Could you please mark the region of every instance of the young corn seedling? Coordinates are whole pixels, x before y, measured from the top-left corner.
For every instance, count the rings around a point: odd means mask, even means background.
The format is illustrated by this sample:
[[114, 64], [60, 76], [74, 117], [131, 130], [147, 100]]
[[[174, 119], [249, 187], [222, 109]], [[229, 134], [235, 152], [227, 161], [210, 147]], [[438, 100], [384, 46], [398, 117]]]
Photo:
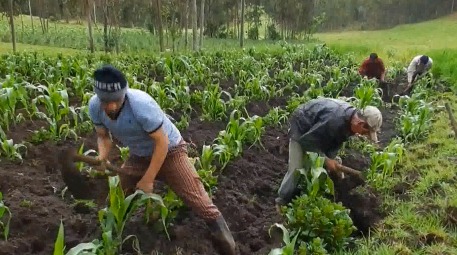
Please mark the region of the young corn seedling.
[[252, 145], [258, 144], [263, 147], [263, 145], [261, 141], [261, 136], [265, 130], [263, 118], [256, 115], [255, 115], [247, 119], [244, 119], [242, 126], [244, 129], [245, 134], [243, 142], [245, 142]]
[[[10, 223], [12, 216], [10, 209], [4, 204], [3, 198], [3, 194], [4, 193], [0, 192], [0, 228], [3, 232], [3, 236], [6, 242], [7, 241], [8, 241]], [[5, 220], [6, 218], [6, 222]]]
[[122, 147], [118, 145], [116, 145], [120, 152], [120, 156], [123, 163], [124, 162], [128, 159], [129, 153], [129, 147]]
[[57, 236], [54, 246], [54, 248], [53, 255], [65, 255], [65, 251], [64, 232], [64, 226], [62, 220], [61, 220]]
[[433, 108], [427, 103], [422, 100], [419, 100], [414, 98], [402, 97], [399, 101], [401, 108], [402, 108], [402, 112], [397, 123], [401, 135], [406, 142], [410, 142], [428, 137], [427, 136], [431, 126], [430, 120], [432, 115]]
[[[39, 117], [47, 120], [49, 124], [49, 131], [53, 138], [58, 140], [61, 139], [65, 139], [70, 136], [73, 136], [76, 140], [78, 136], [74, 130], [70, 127], [68, 115], [71, 113], [73, 114], [72, 119], [77, 120], [78, 116], [73, 108], [69, 106], [69, 102], [67, 90], [57, 90], [55, 91], [44, 88], [45, 94], [37, 96], [36, 98], [32, 100], [32, 104], [34, 109], [34, 113]], [[46, 108], [47, 114], [40, 112], [37, 105], [41, 103], [44, 104]]]
[[275, 223], [274, 225], [270, 227], [269, 232], [270, 238], [271, 236], [271, 229], [274, 227], [280, 228], [283, 234], [283, 239], [284, 247], [279, 248], [275, 248], [270, 251], [268, 255], [294, 255], [296, 251], [295, 249], [297, 242], [297, 238], [299, 237], [301, 229], [300, 228], [291, 240], [291, 234], [283, 224]]
[[163, 196], [162, 201], [163, 201], [163, 205], [155, 203], [151, 200], [146, 203], [146, 207], [145, 218], [146, 223], [149, 223], [151, 220], [154, 221], [160, 218], [161, 226], [156, 226], [159, 231], [165, 231], [168, 239], [171, 240], [168, 232], [168, 228], [172, 223], [179, 213], [179, 209], [183, 207], [184, 203], [183, 202], [170, 187], [167, 187], [167, 193]]
[[[368, 175], [368, 180], [376, 186], [374, 187], [382, 187], [387, 177], [392, 176], [396, 165], [402, 161], [405, 150], [404, 144], [402, 143], [400, 139], [395, 139], [381, 152], [373, 152], [371, 158], [372, 162], [370, 167], [370, 171]], [[381, 169], [381, 173], [377, 172]]]
[[214, 159], [215, 161], [215, 155], [216, 157], [214, 150], [208, 145], [204, 145], [202, 148], [202, 152], [200, 157], [196, 160], [195, 164], [196, 164], [197, 171], [206, 189], [210, 194], [210, 196], [212, 195], [212, 191], [215, 186], [217, 185], [217, 176], [214, 175], [216, 168], [213, 164]]
[[242, 145], [240, 141], [235, 141], [237, 146], [238, 147], [231, 147], [228, 145], [230, 142], [230, 134], [229, 134], [224, 130], [219, 133], [219, 137], [217, 138], [220, 143], [216, 142], [213, 146], [214, 154], [218, 159], [220, 166], [221, 164], [220, 170], [222, 171], [232, 159], [237, 157], [237, 156], [241, 154], [242, 150]]
[[114, 176], [109, 178], [109, 205], [107, 208], [100, 210], [98, 216], [102, 232], [102, 240], [95, 240], [89, 243], [82, 243], [72, 248], [67, 254], [68, 255], [86, 254], [90, 251], [90, 254], [116, 255], [121, 253], [122, 249], [122, 244], [128, 239], [134, 236], [129, 236], [124, 239], [123, 236], [123, 232], [126, 224], [134, 212], [140, 207], [145, 205], [149, 201], [157, 203], [164, 208], [165, 206], [161, 197], [156, 194], [146, 194], [139, 190], [125, 198], [124, 193], [120, 185], [119, 176]]
[[287, 111], [279, 107], [275, 107], [271, 109], [265, 117], [263, 117], [263, 118], [265, 125], [270, 126], [282, 127], [283, 125], [287, 123], [288, 119], [288, 115]]
[[305, 181], [302, 186], [305, 185], [306, 194], [312, 198], [317, 196], [321, 196], [327, 194], [334, 195], [334, 186], [333, 182], [329, 176], [326, 169], [323, 167], [325, 158], [318, 155], [320, 154], [309, 152], [304, 155], [304, 167], [298, 171], [304, 176]]
[[[203, 120], [214, 121], [222, 120], [226, 116], [227, 106], [226, 102], [221, 98], [222, 94], [227, 94], [229, 92], [221, 91], [218, 84], [209, 84], [202, 93], [202, 100], [201, 102], [203, 114], [202, 117]], [[232, 96], [228, 95], [229, 99]]]
[[371, 80], [366, 80], [364, 79], [360, 85], [354, 90], [354, 96], [356, 99], [355, 103], [356, 102], [355, 106], [360, 109], [361, 109], [369, 105], [376, 106], [381, 106], [382, 104], [382, 91], [381, 89], [376, 87], [376, 85], [375, 81]]
[[27, 146], [23, 143], [15, 144], [12, 139], [7, 139], [7, 138], [4, 132], [0, 129], [0, 156], [6, 157], [8, 159], [13, 161], [15, 160], [19, 160], [22, 164], [23, 160], [23, 159], [22, 155], [26, 154], [27, 150]]
[[14, 87], [10, 87], [0, 88], [0, 109], [2, 109], [2, 114], [0, 114], [0, 125], [8, 131], [11, 124], [16, 124], [24, 120], [22, 113], [16, 114], [16, 108], [19, 102], [26, 107], [28, 105], [27, 100], [27, 93], [24, 87], [19, 86], [15, 85]]

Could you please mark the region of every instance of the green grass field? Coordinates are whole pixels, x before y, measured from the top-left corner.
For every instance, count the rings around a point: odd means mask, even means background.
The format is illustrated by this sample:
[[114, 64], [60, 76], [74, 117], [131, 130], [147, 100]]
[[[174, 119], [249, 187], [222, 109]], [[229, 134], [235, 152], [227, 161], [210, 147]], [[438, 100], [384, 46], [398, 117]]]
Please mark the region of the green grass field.
[[[457, 97], [452, 93], [447, 93], [433, 99], [433, 106], [443, 109], [434, 118], [430, 135], [425, 141], [411, 145], [402, 165], [383, 191], [385, 196], [384, 201], [385, 207], [391, 209], [391, 214], [386, 217], [378, 231], [359, 241], [357, 254], [457, 254], [457, 231], [456, 227], [457, 213], [457, 175], [455, 170], [457, 147], [454, 136], [450, 136], [451, 129], [448, 116], [443, 107], [445, 102], [449, 102], [453, 110], [457, 109]], [[372, 52], [377, 52], [387, 65], [400, 64], [406, 66], [416, 54], [427, 54], [434, 60], [433, 75], [448, 78], [453, 87], [457, 81], [457, 44], [455, 39], [457, 32], [457, 15], [447, 17], [417, 24], [399, 26], [388, 30], [376, 31], [352, 31], [336, 33], [319, 33], [316, 37], [338, 51], [353, 54], [360, 62]], [[70, 47], [76, 43], [65, 39], [50, 41], [48, 47], [43, 37], [23, 36], [21, 40], [30, 44], [18, 43], [18, 51], [36, 51], [48, 54], [64, 53], [73, 54], [84, 52], [83, 47]], [[204, 40], [205, 49], [238, 47], [236, 40], [211, 40]], [[78, 42], [85, 43], [84, 27], [73, 25], [59, 25], [58, 33], [69, 27], [78, 33]], [[400, 198], [392, 194], [392, 190], [403, 185], [407, 185], [406, 198]], [[149, 35], [147, 41], [135, 43], [133, 49], [145, 50], [146, 44], [157, 41]], [[245, 45], [267, 49], [273, 45], [263, 42], [249, 42]], [[11, 43], [0, 43], [0, 53], [11, 52]], [[126, 38], [126, 43], [139, 40], [136, 34], [141, 32], [135, 31]], [[4, 36], [8, 32], [4, 26], [0, 26], [0, 31]], [[150, 46], [152, 51], [157, 51], [157, 44]]]

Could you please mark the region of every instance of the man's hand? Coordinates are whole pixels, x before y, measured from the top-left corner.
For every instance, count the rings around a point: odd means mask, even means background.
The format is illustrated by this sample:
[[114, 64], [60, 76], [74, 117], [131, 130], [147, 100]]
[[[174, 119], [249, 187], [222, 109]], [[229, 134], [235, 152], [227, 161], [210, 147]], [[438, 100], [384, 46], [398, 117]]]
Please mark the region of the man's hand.
[[336, 172], [337, 170], [337, 168], [339, 163], [335, 160], [329, 158], [325, 158], [325, 165], [327, 169], [328, 170], [332, 172]]
[[98, 171], [103, 172], [106, 170], [106, 164], [109, 163], [110, 163], [107, 159], [103, 159], [99, 156], [97, 156], [96, 159], [102, 162], [100, 163], [102, 164], [95, 166], [97, 167], [93, 167]]
[[154, 184], [154, 180], [149, 179], [146, 175], [137, 183], [136, 188], [139, 189], [148, 194], [148, 193], [152, 193]]

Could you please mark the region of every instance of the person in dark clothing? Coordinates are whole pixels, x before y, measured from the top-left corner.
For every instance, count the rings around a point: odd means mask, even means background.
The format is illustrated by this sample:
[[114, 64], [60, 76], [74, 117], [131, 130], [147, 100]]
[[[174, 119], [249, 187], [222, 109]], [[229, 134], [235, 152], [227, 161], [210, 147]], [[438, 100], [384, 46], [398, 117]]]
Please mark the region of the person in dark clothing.
[[384, 81], [385, 80], [386, 70], [383, 62], [381, 58], [380, 59], [376, 53], [371, 53], [369, 57], [365, 60], [363, 62], [359, 69], [359, 74], [365, 77], [365, 75], [368, 79], [375, 78], [379, 80]]
[[278, 196], [275, 201], [278, 208], [290, 202], [297, 192], [297, 188], [300, 177], [300, 173], [296, 169], [306, 168], [303, 159], [304, 153], [309, 152], [315, 152], [325, 157], [325, 168], [329, 171], [336, 171], [337, 165], [342, 163], [338, 159], [337, 155], [344, 142], [348, 140], [350, 136], [357, 134], [368, 136], [374, 143], [378, 143], [377, 134], [382, 124], [382, 115], [378, 108], [372, 106], [368, 106], [360, 110], [346, 102], [341, 100], [330, 98], [318, 98], [301, 105], [293, 112], [290, 119], [289, 138], [289, 154], [288, 171], [284, 177], [278, 192]]

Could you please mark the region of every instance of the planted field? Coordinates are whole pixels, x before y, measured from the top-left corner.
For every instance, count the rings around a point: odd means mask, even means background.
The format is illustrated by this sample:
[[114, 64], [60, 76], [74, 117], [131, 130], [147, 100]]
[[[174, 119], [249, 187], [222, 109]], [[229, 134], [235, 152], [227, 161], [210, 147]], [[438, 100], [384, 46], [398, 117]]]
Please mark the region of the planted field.
[[[92, 249], [93, 254], [135, 254], [157, 252], [161, 254], [215, 254], [204, 222], [194, 216], [165, 185], [155, 185], [156, 192], [162, 196], [164, 209], [154, 201], [143, 204], [130, 214], [119, 215], [114, 203], [106, 203], [107, 196], [113, 201], [124, 198], [107, 192], [117, 190], [116, 178], [91, 178], [91, 187], [81, 191], [94, 200], [76, 199], [69, 194], [62, 179], [58, 156], [63, 149], [72, 147], [85, 154], [96, 155], [96, 137], [87, 114], [87, 103], [92, 93], [91, 73], [101, 64], [108, 62], [125, 71], [131, 87], [147, 91], [175, 121], [189, 145], [189, 154], [215, 203], [222, 211], [236, 240], [240, 254], [267, 254], [273, 249], [292, 245], [282, 242], [281, 230], [268, 232], [275, 223], [283, 224], [293, 237], [298, 236], [294, 249], [312, 253], [341, 251], [359, 247], [353, 238], [359, 238], [377, 224], [384, 224], [383, 219], [392, 209], [385, 206], [384, 194], [391, 184], [391, 178], [408, 152], [409, 144], [427, 137], [436, 108], [427, 102], [432, 93], [443, 90], [442, 84], [430, 76], [419, 81], [414, 94], [397, 99], [392, 97], [404, 88], [404, 74], [401, 68], [389, 70], [388, 83], [379, 84], [373, 80], [364, 80], [357, 74], [357, 64], [346, 56], [336, 54], [326, 47], [283, 46], [281, 50], [273, 52], [256, 50], [191, 54], [168, 57], [146, 56], [126, 56], [114, 59], [108, 57], [72, 56], [43, 57], [35, 54], [3, 55], [0, 64], [1, 149], [0, 183], [4, 204], [11, 213], [11, 221], [6, 211], [2, 218], [5, 240], [0, 242], [0, 254], [51, 254], [63, 239], [66, 252], [74, 247]], [[298, 105], [318, 96], [341, 98], [360, 108], [370, 104], [380, 107], [384, 119], [379, 146], [374, 146], [362, 138], [351, 139], [340, 152], [344, 165], [363, 171], [366, 181], [348, 175], [342, 181], [322, 170], [323, 159], [313, 157], [313, 170], [304, 177], [302, 194], [280, 214], [276, 212], [274, 203], [279, 185], [287, 169], [288, 150], [287, 125], [288, 116]], [[121, 165], [129, 150], [119, 145], [113, 148], [111, 162]], [[119, 219], [115, 224], [98, 215], [100, 211]], [[92, 175], [92, 171], [87, 165], [77, 164], [77, 170]], [[121, 240], [130, 235], [136, 235], [121, 245]], [[58, 236], [59, 225], [63, 232]]]

